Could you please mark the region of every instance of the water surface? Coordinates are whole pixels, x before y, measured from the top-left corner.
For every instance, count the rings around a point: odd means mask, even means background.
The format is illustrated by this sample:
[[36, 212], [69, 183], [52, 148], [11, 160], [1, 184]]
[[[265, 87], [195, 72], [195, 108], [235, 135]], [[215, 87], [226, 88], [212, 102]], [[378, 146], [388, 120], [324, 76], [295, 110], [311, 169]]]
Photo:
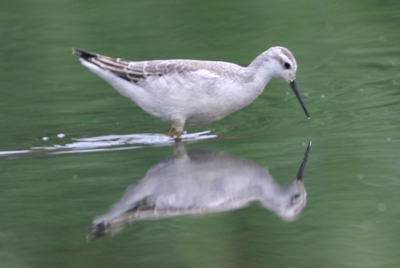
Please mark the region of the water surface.
[[[226, 2], [204, 1], [197, 3], [189, 1], [97, 1], [95, 5], [88, 1], [20, 1], [3, 4], [1, 9], [0, 48], [0, 171], [0, 267], [397, 267], [400, 263], [399, 217], [398, 192], [400, 184], [400, 93], [399, 3], [395, 1], [230, 1]], [[255, 203], [245, 208], [206, 216], [183, 216], [135, 223], [113, 236], [103, 237], [88, 244], [86, 237], [94, 217], [106, 213], [128, 186], [140, 180], [152, 166], [173, 154], [173, 142], [164, 139], [170, 125], [148, 115], [82, 66], [71, 53], [71, 48], [76, 47], [112, 56], [138, 60], [176, 58], [223, 60], [246, 65], [260, 53], [274, 45], [287, 46], [296, 57], [299, 67], [296, 81], [311, 114], [311, 120], [307, 120], [289, 86], [282, 81], [271, 81], [264, 92], [254, 103], [220, 121], [204, 125], [186, 127], [189, 135], [205, 131], [206, 138], [187, 141], [186, 149], [220, 151], [248, 159], [261, 167], [267, 168], [280, 185], [294, 180], [309, 140], [314, 142], [304, 179], [307, 190], [307, 205], [295, 221], [287, 222]], [[125, 140], [132, 135], [148, 136], [161, 134], [154, 140]], [[100, 141], [93, 146], [73, 147], [81, 141], [92, 144]]]

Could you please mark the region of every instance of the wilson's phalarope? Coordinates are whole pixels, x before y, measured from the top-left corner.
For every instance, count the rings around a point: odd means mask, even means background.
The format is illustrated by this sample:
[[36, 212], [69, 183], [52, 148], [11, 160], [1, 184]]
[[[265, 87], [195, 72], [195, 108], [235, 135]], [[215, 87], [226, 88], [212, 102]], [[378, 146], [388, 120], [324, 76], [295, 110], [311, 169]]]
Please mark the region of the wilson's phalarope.
[[233, 63], [217, 61], [181, 60], [128, 61], [120, 58], [113, 58], [73, 48], [73, 54], [79, 56], [82, 63], [88, 69], [108, 82], [122, 95], [131, 99], [145, 111], [154, 116], [171, 123], [172, 127], [169, 133], [171, 137], [176, 134], [179, 139], [186, 124], [199, 124], [219, 120], [232, 113], [250, 104], [262, 93], [267, 83], [273, 78], [279, 78], [289, 83], [309, 119], [310, 115], [302, 99], [295, 82], [297, 63], [291, 52], [287, 48], [275, 46], [262, 53], [246, 68]]

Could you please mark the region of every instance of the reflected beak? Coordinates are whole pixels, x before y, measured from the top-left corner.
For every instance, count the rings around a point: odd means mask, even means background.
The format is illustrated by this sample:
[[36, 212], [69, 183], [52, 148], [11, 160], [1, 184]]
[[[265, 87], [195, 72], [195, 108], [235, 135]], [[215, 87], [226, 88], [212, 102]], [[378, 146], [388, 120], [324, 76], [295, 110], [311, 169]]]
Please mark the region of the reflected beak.
[[293, 81], [289, 83], [294, 92], [298, 99], [304, 111], [308, 118], [309, 119], [310, 119], [310, 115], [301, 96], [297, 87], [295, 83], [295, 81]]
[[303, 177], [308, 160], [310, 151], [311, 151], [312, 145], [312, 141], [310, 141], [306, 152], [302, 163], [300, 167], [299, 171], [296, 178], [297, 181], [303, 181]]

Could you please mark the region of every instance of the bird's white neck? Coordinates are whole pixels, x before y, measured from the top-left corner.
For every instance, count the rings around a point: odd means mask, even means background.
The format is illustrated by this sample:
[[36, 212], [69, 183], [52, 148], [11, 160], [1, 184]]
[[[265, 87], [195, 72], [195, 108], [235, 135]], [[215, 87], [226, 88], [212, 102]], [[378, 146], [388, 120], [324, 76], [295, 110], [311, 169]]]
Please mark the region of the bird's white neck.
[[267, 51], [265, 52], [264, 52], [254, 59], [251, 63], [247, 68], [252, 75], [252, 77], [255, 83], [258, 84], [264, 89], [264, 88], [272, 78], [278, 78], [279, 76], [278, 71], [280, 67], [278, 62], [274, 59], [273, 59], [271, 54]]

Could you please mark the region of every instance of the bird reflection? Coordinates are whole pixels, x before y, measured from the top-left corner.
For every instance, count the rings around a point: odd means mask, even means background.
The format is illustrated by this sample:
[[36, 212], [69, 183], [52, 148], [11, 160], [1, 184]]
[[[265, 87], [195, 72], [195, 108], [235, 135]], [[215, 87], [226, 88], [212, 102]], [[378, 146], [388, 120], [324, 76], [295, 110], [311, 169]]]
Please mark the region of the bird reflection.
[[283, 185], [276, 183], [267, 170], [255, 164], [248, 159], [232, 155], [225, 152], [211, 151], [187, 151], [182, 143], [175, 144], [174, 156], [166, 159], [150, 168], [144, 178], [133, 184], [127, 188], [121, 200], [115, 203], [107, 213], [97, 217], [93, 221], [91, 233], [88, 239], [93, 239], [114, 233], [124, 228], [126, 224], [141, 220], [155, 219], [185, 215], [195, 215], [215, 213], [242, 208], [252, 202], [258, 201], [266, 208], [274, 212], [284, 220], [293, 220], [302, 210], [306, 203], [307, 195], [303, 180], [303, 175], [312, 144], [310, 141], [303, 161], [295, 180], [289, 184]]

